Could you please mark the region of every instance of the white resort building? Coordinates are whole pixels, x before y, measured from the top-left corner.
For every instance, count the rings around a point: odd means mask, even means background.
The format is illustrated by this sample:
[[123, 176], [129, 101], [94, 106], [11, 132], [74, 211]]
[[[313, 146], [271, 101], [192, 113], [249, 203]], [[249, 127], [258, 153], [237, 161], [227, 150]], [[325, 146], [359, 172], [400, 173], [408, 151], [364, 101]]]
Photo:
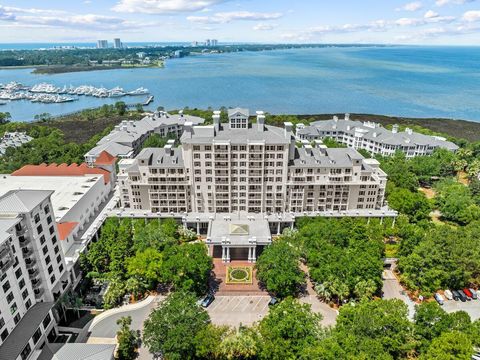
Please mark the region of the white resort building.
[[398, 125], [394, 125], [392, 131], [385, 129], [379, 124], [372, 122], [363, 122], [350, 120], [350, 115], [346, 114], [344, 119], [340, 119], [336, 116], [331, 120], [313, 122], [308, 126], [301, 124], [297, 124], [296, 129], [296, 139], [312, 141], [312, 140], [330, 138], [351, 148], [366, 150], [372, 154], [379, 154], [385, 156], [393, 155], [397, 151], [401, 151], [408, 157], [412, 157], [432, 154], [435, 149], [440, 148], [446, 149], [452, 151], [456, 151], [458, 146], [442, 137], [426, 135], [414, 132], [407, 127], [403, 133], [398, 131]]
[[[297, 148], [292, 123], [285, 123], [283, 128], [265, 125], [264, 112], [257, 112], [256, 124], [250, 124], [248, 110], [236, 108], [228, 111], [229, 123], [220, 124], [220, 112], [214, 112], [212, 126], [195, 126], [190, 122], [185, 123], [179, 147], [174, 147], [173, 139], [163, 148], [147, 148], [142, 150], [135, 159], [120, 160], [118, 179], [123, 214], [163, 217], [181, 217], [185, 225], [205, 234], [213, 255], [221, 253], [224, 260], [228, 261], [234, 257], [255, 261], [255, 245], [268, 245], [271, 240], [271, 233], [278, 234], [286, 227], [291, 227], [296, 216], [360, 216], [380, 218], [397, 215], [384, 205], [384, 194], [387, 178], [376, 160], [363, 158], [355, 149], [327, 149], [320, 140]], [[230, 248], [237, 254], [233, 257]]]

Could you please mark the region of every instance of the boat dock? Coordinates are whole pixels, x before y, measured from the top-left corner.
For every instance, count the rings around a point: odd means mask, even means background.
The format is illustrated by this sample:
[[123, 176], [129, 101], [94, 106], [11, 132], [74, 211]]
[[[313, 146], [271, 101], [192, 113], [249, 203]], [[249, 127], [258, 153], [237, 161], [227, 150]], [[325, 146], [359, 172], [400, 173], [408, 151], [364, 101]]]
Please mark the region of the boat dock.
[[150, 96], [149, 96], [147, 100], [141, 105], [146, 106], [147, 106], [151, 103], [153, 102], [154, 98], [154, 96], [152, 95]]

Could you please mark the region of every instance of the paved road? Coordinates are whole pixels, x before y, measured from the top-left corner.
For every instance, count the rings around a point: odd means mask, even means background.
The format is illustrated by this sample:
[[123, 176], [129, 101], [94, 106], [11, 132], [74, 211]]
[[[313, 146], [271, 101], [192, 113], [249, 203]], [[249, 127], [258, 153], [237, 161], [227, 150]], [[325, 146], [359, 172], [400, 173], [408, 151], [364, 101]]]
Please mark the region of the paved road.
[[408, 307], [409, 313], [409, 317], [412, 321], [415, 311], [415, 305], [413, 301], [406, 295], [403, 288], [400, 284], [398, 280], [393, 273], [392, 270], [388, 269], [384, 270], [382, 275], [383, 283], [382, 291], [383, 295], [382, 299], [399, 299], [406, 303]]
[[300, 302], [310, 304], [313, 312], [320, 313], [323, 318], [321, 322], [323, 326], [331, 326], [335, 325], [337, 316], [338, 316], [338, 311], [333, 309], [327, 304], [321, 301], [314, 295], [308, 295], [308, 296], [300, 298]]

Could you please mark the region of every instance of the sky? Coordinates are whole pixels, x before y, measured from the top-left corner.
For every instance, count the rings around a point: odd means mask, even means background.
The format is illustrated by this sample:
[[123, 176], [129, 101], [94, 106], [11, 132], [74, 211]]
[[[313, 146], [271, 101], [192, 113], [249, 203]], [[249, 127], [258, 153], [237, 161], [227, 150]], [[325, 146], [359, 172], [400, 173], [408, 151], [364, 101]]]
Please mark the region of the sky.
[[154, 42], [203, 41], [207, 39], [217, 39], [222, 42], [297, 43], [362, 43], [452, 45], [480, 45], [480, 0], [426, 0], [410, 1], [388, 0], [80, 0], [0, 0], [0, 43], [65, 42], [93, 42], [99, 39], [121, 38], [123, 42]]

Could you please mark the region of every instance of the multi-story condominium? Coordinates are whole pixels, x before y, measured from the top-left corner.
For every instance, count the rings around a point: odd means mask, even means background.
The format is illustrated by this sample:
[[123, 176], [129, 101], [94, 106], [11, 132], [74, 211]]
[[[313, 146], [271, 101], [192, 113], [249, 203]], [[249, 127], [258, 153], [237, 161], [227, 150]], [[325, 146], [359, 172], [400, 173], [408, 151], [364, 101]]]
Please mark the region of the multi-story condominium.
[[104, 152], [114, 157], [121, 158], [131, 158], [137, 155], [145, 140], [152, 134], [158, 134], [161, 136], [167, 136], [178, 137], [182, 135], [184, 123], [189, 122], [198, 125], [204, 123], [204, 119], [188, 115], [184, 115], [182, 111], [177, 114], [170, 114], [163, 111], [159, 111], [138, 121], [123, 121], [118, 125], [107, 135], [98, 142], [95, 147], [85, 154], [85, 162], [90, 165], [94, 164], [99, 156]]
[[296, 128], [296, 137], [300, 140], [310, 140], [331, 138], [351, 148], [366, 150], [372, 154], [379, 154], [385, 156], [393, 155], [397, 151], [401, 151], [408, 157], [412, 157], [432, 154], [435, 149], [442, 148], [452, 151], [456, 151], [458, 146], [442, 137], [425, 135], [414, 132], [408, 128], [403, 132], [398, 132], [398, 125], [394, 125], [392, 131], [385, 129], [379, 124], [372, 122], [351, 121], [348, 113], [343, 120], [335, 116], [332, 120], [322, 121], [317, 121], [308, 126], [299, 123]]
[[[249, 124], [249, 110], [238, 109], [228, 110], [229, 123], [220, 124], [220, 112], [214, 112], [212, 126], [194, 126], [190, 123], [185, 123], [180, 147], [174, 147], [173, 140], [163, 148], [149, 148], [142, 150], [136, 158], [120, 160], [118, 177], [121, 205], [128, 214], [130, 210], [159, 215], [189, 216], [197, 219], [197, 226], [207, 230], [224, 248], [221, 258], [230, 259], [230, 251], [222, 240], [235, 238], [239, 241], [236, 245], [248, 250], [248, 260], [255, 259], [255, 246], [261, 237], [264, 244], [269, 242], [269, 232], [259, 230], [261, 221], [278, 233], [280, 229], [280, 220], [264, 221], [268, 217], [299, 216], [308, 213], [322, 214], [331, 213], [341, 214], [356, 213], [371, 214], [375, 211], [385, 210], [384, 195], [387, 177], [375, 159], [365, 159], [354, 149], [327, 149], [320, 140], [313, 146], [307, 143], [297, 148], [292, 123], [285, 123], [284, 128], [266, 125], [263, 112], [257, 112], [257, 124]], [[222, 237], [216, 230], [229, 228], [216, 223], [219, 214], [223, 214], [225, 220], [237, 219], [230, 233]], [[249, 233], [248, 228], [257, 229], [253, 235]], [[246, 214], [239, 217], [231, 214]]]
[[56, 335], [55, 324], [52, 311], [53, 302], [58, 299], [69, 285], [69, 280], [50, 198], [54, 191], [38, 190], [12, 190], [0, 196], [0, 359], [24, 360], [37, 357], [46, 340], [47, 335], [51, 340]]

